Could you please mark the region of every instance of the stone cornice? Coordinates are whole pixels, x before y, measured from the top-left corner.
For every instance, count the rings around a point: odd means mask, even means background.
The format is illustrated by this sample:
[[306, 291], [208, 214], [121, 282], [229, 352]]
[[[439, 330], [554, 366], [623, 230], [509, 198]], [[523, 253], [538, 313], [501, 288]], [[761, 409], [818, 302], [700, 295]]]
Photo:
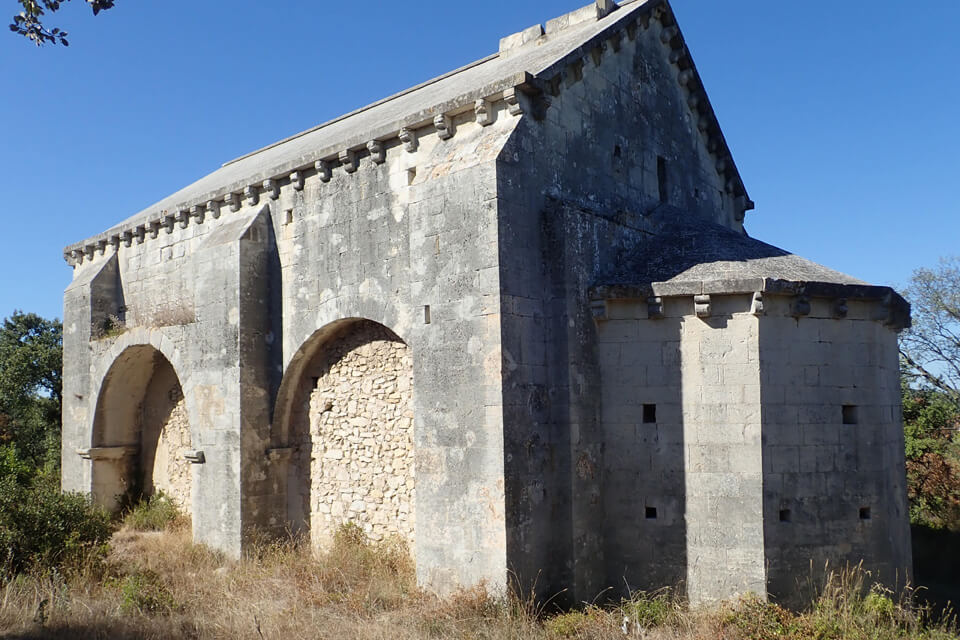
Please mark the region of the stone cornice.
[[708, 305], [710, 296], [736, 295], [753, 295], [752, 305], [756, 313], [762, 313], [764, 296], [780, 296], [793, 298], [794, 315], [799, 317], [810, 313], [810, 298], [828, 299], [833, 301], [834, 316], [838, 318], [846, 317], [848, 300], [876, 302], [880, 311], [875, 319], [896, 330], [911, 327], [910, 304], [890, 287], [869, 285], [822, 282], [805, 282], [766, 278], [746, 278], [709, 281], [675, 281], [628, 285], [597, 285], [589, 288], [588, 295], [592, 308], [600, 308], [598, 303], [616, 300], [646, 300], [652, 308], [662, 305], [662, 298], [693, 297], [701, 306]]
[[[381, 163], [383, 143], [398, 139], [408, 152], [415, 152], [417, 136], [435, 132], [444, 141], [454, 137], [453, 117], [472, 111], [477, 122], [484, 126], [492, 123], [495, 105], [506, 102], [506, 112], [513, 116], [530, 113], [539, 119], [549, 106], [549, 96], [581, 80], [583, 75], [599, 64], [607, 51], [620, 52], [624, 37], [634, 41], [640, 29], [648, 29], [654, 21], [661, 25], [660, 41], [671, 50], [671, 62], [678, 68], [678, 80], [688, 93], [688, 106], [696, 115], [708, 147], [717, 159], [717, 171], [727, 178], [727, 191], [738, 200], [738, 211], [750, 210], [752, 206], [679, 30], [667, 0], [634, 0], [619, 4], [620, 9], [603, 18], [611, 23], [534, 76], [528, 71], [513, 73], [396, 120], [300, 155], [198, 195], [187, 198], [165, 210], [149, 210], [142, 215], [83, 241], [69, 245], [64, 251], [64, 258], [72, 267], [103, 254], [107, 245], [128, 247], [157, 237], [161, 227], [171, 234], [176, 223], [183, 229], [192, 224], [203, 224], [207, 217], [219, 219], [224, 204], [232, 211], [239, 210], [241, 198], [249, 203], [257, 203], [261, 195], [275, 199], [283, 188], [302, 189], [305, 176], [317, 176], [326, 183], [335, 167], [354, 174], [362, 158]], [[502, 54], [495, 54], [472, 64], [225, 164], [230, 165], [420, 89], [494, 59]]]

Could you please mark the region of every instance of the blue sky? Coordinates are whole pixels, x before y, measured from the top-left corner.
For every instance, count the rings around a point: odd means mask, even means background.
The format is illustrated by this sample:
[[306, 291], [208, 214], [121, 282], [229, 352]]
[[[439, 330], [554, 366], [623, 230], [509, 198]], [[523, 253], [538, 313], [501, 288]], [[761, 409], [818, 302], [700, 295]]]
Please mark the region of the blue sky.
[[[0, 318], [18, 309], [61, 317], [62, 292], [72, 274], [61, 258], [62, 247], [101, 231], [238, 156], [495, 51], [500, 37], [579, 7], [586, 0], [379, 3], [149, 0], [118, 0], [117, 7], [95, 18], [79, 0], [66, 4], [49, 22], [71, 31], [71, 47], [36, 47], [6, 31], [0, 33], [0, 119], [5, 125], [0, 143], [0, 175], [5, 188], [0, 276]], [[765, 0], [674, 0], [673, 7], [756, 208], [746, 219], [749, 234], [877, 284], [905, 284], [914, 268], [933, 265], [940, 256], [960, 253], [960, 81], [959, 1], [954, 0], [794, 3]], [[18, 5], [6, 0], [10, 16]]]

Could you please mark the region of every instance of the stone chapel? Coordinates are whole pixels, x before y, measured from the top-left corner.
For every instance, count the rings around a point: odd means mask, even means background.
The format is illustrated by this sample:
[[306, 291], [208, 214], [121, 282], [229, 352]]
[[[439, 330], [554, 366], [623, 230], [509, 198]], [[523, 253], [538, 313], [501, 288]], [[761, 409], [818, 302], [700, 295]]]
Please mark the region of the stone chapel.
[[421, 585], [442, 593], [483, 582], [492, 589], [535, 584], [540, 593], [590, 601], [602, 591], [680, 586], [694, 604], [751, 591], [789, 600], [809, 570], [861, 561], [889, 582], [908, 576], [911, 561], [899, 392], [897, 332], [909, 324], [909, 305], [893, 290], [860, 281], [749, 237], [742, 224], [753, 206], [672, 11], [666, 0], [600, 1], [502, 39], [495, 54], [240, 158], [105, 231], [65, 249], [73, 274], [64, 305], [63, 485], [114, 509], [122, 497], [163, 491], [191, 516], [194, 539], [234, 556], [242, 552], [251, 532], [299, 532], [321, 549], [343, 522], [356, 523], [375, 541], [397, 536], [409, 544]]

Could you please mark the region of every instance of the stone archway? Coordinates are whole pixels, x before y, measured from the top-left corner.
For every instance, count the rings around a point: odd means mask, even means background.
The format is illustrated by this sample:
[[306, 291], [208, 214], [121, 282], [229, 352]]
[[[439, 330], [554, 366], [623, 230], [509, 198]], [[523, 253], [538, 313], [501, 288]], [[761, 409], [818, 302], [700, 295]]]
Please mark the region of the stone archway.
[[192, 506], [192, 477], [189, 463], [183, 455], [191, 449], [191, 436], [184, 396], [179, 378], [169, 360], [151, 345], [135, 345], [127, 348], [116, 358], [103, 380], [98, 400], [94, 424], [92, 448], [83, 453], [92, 460], [92, 493], [97, 502], [111, 509], [117, 509], [123, 500], [151, 496], [161, 490], [176, 502], [184, 513], [190, 514]]
[[406, 343], [384, 326], [368, 320], [352, 320], [315, 335], [293, 399], [290, 420], [290, 444], [292, 448], [289, 511], [293, 528], [309, 532], [314, 547], [324, 548], [340, 525], [350, 521], [363, 529], [376, 542], [396, 535], [413, 547], [414, 537], [415, 471], [414, 467], [412, 358]]

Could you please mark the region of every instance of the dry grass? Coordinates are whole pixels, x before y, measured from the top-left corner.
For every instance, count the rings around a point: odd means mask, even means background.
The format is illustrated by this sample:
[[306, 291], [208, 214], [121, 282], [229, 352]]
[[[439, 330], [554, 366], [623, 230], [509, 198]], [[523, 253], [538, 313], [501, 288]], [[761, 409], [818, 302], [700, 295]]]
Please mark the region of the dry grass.
[[877, 590], [872, 600], [855, 594], [858, 584], [835, 582], [828, 586], [826, 600], [799, 616], [749, 597], [714, 611], [689, 612], [683, 601], [667, 592], [640, 594], [618, 605], [546, 616], [528, 601], [493, 597], [480, 587], [441, 600], [417, 589], [408, 551], [399, 544], [369, 545], [354, 527], [340, 530], [332, 549], [327, 554], [313, 555], [294, 542], [255, 544], [255, 552], [236, 562], [191, 541], [188, 527], [180, 526], [157, 532], [137, 532], [126, 528], [115, 535], [107, 560], [95, 562], [70, 576], [19, 577], [0, 587], [0, 637], [32, 639], [143, 638], [220, 638], [262, 640], [277, 638], [326, 638], [395, 639], [472, 638], [492, 640], [574, 638], [604, 640], [630, 638], [662, 639], [871, 638], [957, 638], [948, 630], [925, 629], [914, 611]]

